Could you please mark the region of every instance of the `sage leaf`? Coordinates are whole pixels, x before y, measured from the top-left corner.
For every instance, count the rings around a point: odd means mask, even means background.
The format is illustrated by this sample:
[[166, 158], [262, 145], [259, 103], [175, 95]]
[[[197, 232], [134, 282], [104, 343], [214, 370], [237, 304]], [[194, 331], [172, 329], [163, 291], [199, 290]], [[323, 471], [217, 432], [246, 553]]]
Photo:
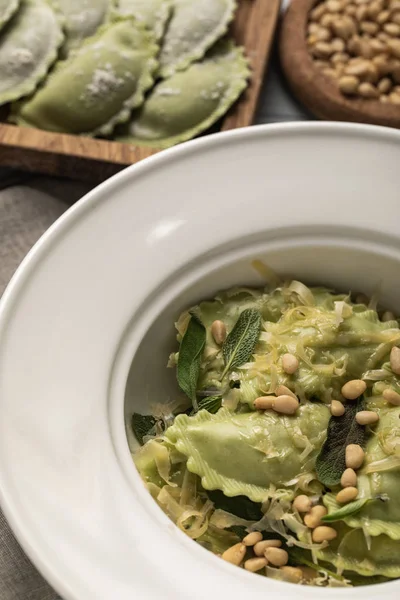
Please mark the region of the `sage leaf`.
[[222, 397], [223, 396], [219, 395], [212, 396], [206, 397], [202, 399], [198, 402], [198, 407], [197, 411], [193, 409], [190, 414], [192, 416], [197, 412], [204, 409], [213, 414], [217, 413], [220, 408], [221, 408], [222, 404]]
[[133, 413], [131, 422], [132, 430], [136, 438], [142, 446], [144, 444], [143, 439], [145, 436], [149, 434], [156, 424], [156, 419], [150, 415], [142, 415], [135, 413]]
[[345, 453], [347, 445], [352, 444], [357, 444], [363, 447], [365, 445], [366, 431], [365, 427], [358, 424], [355, 418], [357, 412], [364, 410], [365, 401], [362, 395], [357, 401], [353, 401], [345, 403], [345, 413], [339, 417], [331, 417], [328, 425], [327, 438], [316, 460], [316, 470], [318, 479], [321, 483], [330, 488], [340, 484], [340, 480], [343, 473], [346, 468], [345, 457]]
[[225, 363], [225, 368], [223, 373], [221, 379], [225, 376], [227, 372], [236, 368], [247, 362], [251, 357], [253, 353], [259, 337], [261, 328], [261, 313], [256, 309], [245, 309], [240, 315], [234, 327], [224, 342], [222, 349], [223, 356]]
[[208, 498], [213, 502], [216, 509], [221, 509], [238, 517], [251, 521], [259, 521], [263, 516], [261, 509], [261, 505], [252, 501], [246, 496], [242, 495], [233, 497], [229, 497], [219, 490], [207, 491]]
[[370, 498], [365, 498], [356, 500], [347, 504], [325, 516], [321, 520], [328, 523], [343, 520], [347, 517], [354, 514], [358, 512], [367, 504], [373, 500]]
[[204, 326], [196, 314], [191, 314], [191, 318], [181, 343], [179, 353], [177, 368], [177, 378], [178, 384], [181, 389], [191, 400], [194, 408], [197, 412], [198, 408], [196, 393], [203, 352], [206, 341], [206, 331]]

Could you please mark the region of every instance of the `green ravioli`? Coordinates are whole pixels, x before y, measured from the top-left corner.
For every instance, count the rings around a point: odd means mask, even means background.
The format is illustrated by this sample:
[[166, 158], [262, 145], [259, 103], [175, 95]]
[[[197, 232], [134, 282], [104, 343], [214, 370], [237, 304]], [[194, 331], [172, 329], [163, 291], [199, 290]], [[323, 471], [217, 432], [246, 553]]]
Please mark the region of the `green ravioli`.
[[17, 124], [60, 132], [94, 135], [111, 133], [116, 124], [128, 119], [132, 108], [136, 107], [143, 102], [145, 92], [153, 83], [153, 75], [157, 65], [156, 58], [158, 47], [152, 34], [133, 18], [122, 18], [101, 27], [93, 37], [86, 40], [82, 47], [65, 61], [60, 63], [42, 88], [31, 98], [16, 109], [15, 119]]
[[309, 403], [300, 407], [297, 416], [286, 417], [273, 412], [234, 414], [224, 408], [214, 415], [202, 410], [194, 417], [179, 415], [166, 433], [167, 440], [174, 445], [179, 452], [186, 456], [188, 469], [201, 477], [203, 487], [208, 490], [220, 489], [228, 496], [245, 495], [255, 502], [261, 502], [268, 497], [271, 485], [281, 488], [286, 487], [287, 482], [303, 473], [313, 470], [315, 458], [324, 440], [326, 428], [330, 415], [328, 407], [319, 404]]
[[[0, 105], [16, 100], [33, 92], [38, 85], [45, 77], [50, 67], [56, 61], [58, 50], [64, 39], [59, 18], [49, 3], [45, 0], [21, 0], [19, 10], [2, 31], [0, 37]], [[14, 8], [14, 2], [9, 5]], [[5, 8], [3, 15], [7, 14]]]
[[158, 40], [162, 38], [172, 9], [171, 0], [119, 0], [116, 11], [120, 15], [124, 16], [131, 15], [140, 21], [149, 29], [153, 31], [157, 39]]
[[134, 113], [131, 121], [117, 130], [115, 138], [119, 141], [159, 148], [164, 148], [194, 137], [207, 129], [226, 113], [230, 106], [234, 103], [245, 88], [249, 72], [246, 60], [241, 49], [237, 48], [230, 42], [223, 42], [213, 49], [202, 62], [191, 64], [185, 71], [179, 72], [156, 84], [140, 110]]
[[236, 0], [172, 0], [173, 6], [173, 13], [163, 40], [160, 55], [160, 75], [164, 78], [171, 76], [176, 70], [184, 70], [193, 62], [201, 59], [212, 45], [226, 33], [228, 25], [233, 18], [236, 5]]

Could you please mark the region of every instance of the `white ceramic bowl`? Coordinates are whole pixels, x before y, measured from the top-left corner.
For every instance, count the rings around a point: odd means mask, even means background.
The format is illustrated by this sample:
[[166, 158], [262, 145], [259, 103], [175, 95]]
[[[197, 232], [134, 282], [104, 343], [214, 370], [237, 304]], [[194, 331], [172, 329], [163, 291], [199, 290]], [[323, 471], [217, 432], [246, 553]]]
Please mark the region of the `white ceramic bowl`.
[[364, 588], [329, 590], [295, 586], [258, 577], [224, 563], [183, 535], [151, 500], [131, 462], [124, 426], [124, 412], [146, 408], [146, 399], [166, 399], [177, 390], [165, 364], [174, 339], [173, 321], [182, 307], [227, 286], [244, 283], [263, 283], [250, 268], [250, 260], [258, 256], [280, 273], [343, 290], [355, 289], [369, 293], [380, 283], [383, 303], [398, 313], [400, 258], [399, 192], [400, 186], [400, 132], [364, 126], [319, 123], [255, 127], [197, 140], [162, 153], [127, 170], [97, 188], [76, 205], [47, 232], [26, 259], [0, 302], [0, 489], [2, 506], [17, 536], [31, 559], [65, 600], [123, 600], [157, 598], [171, 600], [263, 599], [326, 598], [390, 600], [399, 597], [400, 581]]

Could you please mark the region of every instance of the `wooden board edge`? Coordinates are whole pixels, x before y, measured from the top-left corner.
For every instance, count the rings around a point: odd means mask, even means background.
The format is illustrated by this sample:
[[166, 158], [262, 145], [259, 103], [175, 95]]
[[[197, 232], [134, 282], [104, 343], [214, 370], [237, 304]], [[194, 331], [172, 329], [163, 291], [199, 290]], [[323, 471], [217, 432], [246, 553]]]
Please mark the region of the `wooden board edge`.
[[[28, 171], [89, 181], [95, 183], [102, 181], [126, 167], [155, 154], [161, 150], [135, 146], [111, 141], [50, 132], [36, 129], [24, 128], [0, 122], [0, 165]], [[236, 43], [244, 47], [252, 68], [252, 77], [248, 88], [223, 119], [221, 129], [223, 131], [251, 125], [254, 121], [264, 75], [270, 53], [279, 14], [280, 0], [239, 0], [238, 10], [232, 28]]]

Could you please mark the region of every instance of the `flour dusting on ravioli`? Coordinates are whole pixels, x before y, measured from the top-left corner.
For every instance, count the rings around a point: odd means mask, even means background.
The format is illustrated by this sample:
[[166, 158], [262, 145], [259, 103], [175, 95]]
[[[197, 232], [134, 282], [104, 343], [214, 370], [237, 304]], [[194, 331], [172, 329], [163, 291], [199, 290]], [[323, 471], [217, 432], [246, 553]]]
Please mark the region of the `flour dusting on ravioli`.
[[173, 12], [162, 45], [160, 55], [160, 75], [165, 78], [177, 71], [184, 69], [193, 62], [202, 58], [210, 47], [226, 33], [229, 24], [233, 18], [237, 0], [173, 0]]

